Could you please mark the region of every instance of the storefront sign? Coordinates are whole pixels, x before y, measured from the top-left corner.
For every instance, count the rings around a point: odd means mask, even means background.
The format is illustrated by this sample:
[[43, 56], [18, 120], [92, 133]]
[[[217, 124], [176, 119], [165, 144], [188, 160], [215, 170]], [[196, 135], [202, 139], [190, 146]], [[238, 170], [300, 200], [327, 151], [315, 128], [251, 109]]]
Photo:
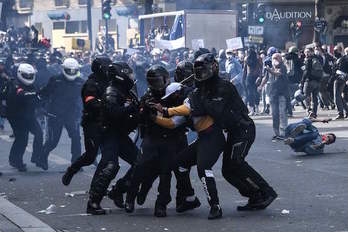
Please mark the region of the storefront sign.
[[305, 5], [306, 6], [294, 5], [288, 6], [278, 5], [280, 6], [274, 5], [266, 5], [265, 10], [266, 21], [273, 22], [279, 22], [286, 21], [284, 22], [300, 20], [305, 21], [309, 21], [314, 20], [315, 15], [314, 12], [314, 3], [313, 6]]

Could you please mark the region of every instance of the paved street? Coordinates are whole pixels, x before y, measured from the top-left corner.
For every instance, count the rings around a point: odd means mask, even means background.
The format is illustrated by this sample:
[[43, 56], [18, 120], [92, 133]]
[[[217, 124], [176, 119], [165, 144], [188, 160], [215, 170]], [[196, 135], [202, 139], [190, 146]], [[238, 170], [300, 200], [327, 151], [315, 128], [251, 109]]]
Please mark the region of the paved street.
[[[0, 178], [0, 191], [1, 197], [28, 213], [27, 218], [31, 215], [47, 225], [47, 228], [40, 227], [29, 229], [21, 228], [16, 217], [9, 219], [11, 208], [3, 208], [6, 201], [0, 201], [0, 231], [49, 231], [49, 226], [57, 231], [73, 232], [112, 231], [197, 231], [201, 232], [210, 231], [268, 231], [348, 231], [348, 121], [335, 121], [328, 124], [316, 124], [322, 132], [335, 132], [338, 138], [335, 144], [326, 148], [326, 154], [318, 156], [305, 156], [301, 154], [296, 154], [281, 142], [271, 142], [272, 134], [271, 118], [260, 116], [255, 119], [257, 126], [257, 136], [256, 141], [249, 155], [248, 160], [256, 169], [260, 171], [276, 190], [279, 195], [278, 199], [267, 209], [263, 211], [243, 213], [236, 211], [236, 205], [245, 204], [246, 200], [221, 177], [221, 160], [214, 167], [224, 217], [220, 220], [208, 221], [207, 217], [209, 209], [195, 169], [191, 174], [193, 184], [196, 192], [202, 203], [200, 208], [190, 212], [182, 214], [176, 214], [174, 200], [170, 203], [167, 218], [155, 218], [152, 213], [157, 189], [153, 188], [145, 205], [137, 208], [134, 214], [125, 214], [123, 210], [116, 209], [111, 201], [106, 199], [102, 202], [103, 207], [110, 208], [110, 214], [103, 216], [86, 216], [85, 211], [88, 196], [84, 192], [88, 189], [95, 167], [87, 167], [75, 177], [69, 187], [63, 186], [60, 181], [62, 174], [70, 160], [70, 143], [65, 132], [58, 146], [50, 157], [50, 169], [46, 172], [30, 164], [30, 152], [25, 153], [25, 158], [29, 171], [25, 173], [19, 173], [8, 165], [8, 154], [12, 140], [7, 136], [11, 133], [7, 130], [0, 135], [0, 171], [4, 173]], [[52, 214], [37, 213], [52, 204], [56, 206]], [[304, 115], [303, 111], [297, 111], [290, 122], [301, 119]], [[335, 112], [331, 111], [319, 112], [320, 116], [334, 116]], [[126, 164], [122, 162], [121, 169], [122, 175], [127, 168]], [[172, 189], [172, 197], [175, 196], [175, 180]], [[75, 191], [79, 191], [72, 197], [66, 195]]]

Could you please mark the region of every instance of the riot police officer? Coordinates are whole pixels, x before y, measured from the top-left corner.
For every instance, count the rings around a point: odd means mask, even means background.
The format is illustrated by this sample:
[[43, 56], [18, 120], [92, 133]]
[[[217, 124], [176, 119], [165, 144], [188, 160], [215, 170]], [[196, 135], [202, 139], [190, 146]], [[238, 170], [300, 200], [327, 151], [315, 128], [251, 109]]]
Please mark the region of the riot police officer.
[[227, 130], [227, 143], [223, 155], [223, 160], [222, 173], [224, 178], [231, 184], [238, 189], [241, 195], [249, 198], [247, 205], [237, 207], [238, 210], [255, 210], [264, 209], [276, 199], [277, 194], [261, 176], [261, 175], [248, 164], [245, 159], [255, 139], [255, 125], [252, 119], [248, 115], [248, 110], [233, 84], [223, 80], [217, 75], [218, 72], [213, 68], [217, 66], [217, 62], [212, 54], [206, 54], [199, 57], [195, 63], [195, 72], [197, 77], [202, 77], [206, 80], [200, 83], [204, 98], [203, 102], [204, 108], [209, 115], [211, 115], [218, 125], [222, 128]]
[[[69, 185], [73, 177], [83, 166], [87, 166], [93, 164], [98, 154], [102, 142], [104, 126], [104, 110], [103, 99], [107, 85], [108, 87], [109, 80], [107, 74], [108, 67], [111, 63], [110, 59], [106, 57], [97, 57], [92, 63], [91, 70], [92, 68], [92, 73], [82, 87], [81, 94], [83, 105], [82, 125], [84, 133], [85, 153], [74, 162], [66, 171], [62, 178], [62, 183], [65, 185]], [[87, 213], [94, 214], [105, 214], [105, 210], [101, 208], [100, 203], [103, 197], [103, 196], [91, 195], [87, 207]], [[94, 174], [92, 182], [98, 177]]]
[[138, 155], [139, 150], [128, 135], [137, 128], [139, 117], [139, 103], [137, 98], [132, 90], [135, 86], [135, 82], [133, 76], [133, 71], [126, 62], [117, 62], [110, 65], [108, 70], [108, 74], [110, 82], [106, 90], [104, 99], [105, 105], [105, 130], [103, 134], [103, 139], [101, 144], [102, 154], [102, 158], [97, 168], [95, 176], [97, 176], [91, 184], [90, 195], [104, 195], [110, 183], [115, 177], [120, 169], [119, 165], [118, 156], [131, 165], [125, 176], [117, 181], [108, 195], [114, 202], [116, 207], [124, 208], [123, 195], [127, 191], [130, 184], [130, 180], [132, 173], [132, 167]]
[[127, 213], [134, 212], [134, 204], [138, 191], [139, 186], [148, 171], [152, 172], [155, 167], [157, 173], [159, 173], [160, 181], [158, 189], [159, 193], [156, 201], [154, 214], [158, 217], [165, 217], [167, 204], [171, 201], [170, 191], [171, 177], [171, 172], [170, 168], [171, 162], [175, 155], [177, 148], [177, 138], [182, 132], [183, 128], [168, 129], [156, 124], [155, 117], [147, 105], [148, 102], [159, 103], [164, 95], [166, 88], [170, 82], [169, 72], [163, 67], [159, 65], [152, 65], [148, 71], [146, 77], [149, 89], [149, 90], [141, 99], [141, 115], [143, 119], [141, 122], [141, 135], [143, 140], [141, 146], [141, 150], [142, 152], [135, 166], [131, 186], [127, 194], [125, 208]]
[[[176, 189], [177, 187], [176, 202], [176, 212], [181, 213], [196, 208], [200, 207], [200, 202], [198, 198], [194, 196], [194, 191], [190, 179], [190, 168], [184, 169], [175, 168], [174, 172], [177, 182]], [[187, 131], [186, 127], [192, 126], [188, 118], [181, 116], [177, 116], [170, 119], [164, 118], [160, 116], [156, 116], [154, 122], [162, 127], [170, 129], [175, 129], [177, 134], [176, 139], [177, 144], [173, 148], [175, 152], [175, 157], [183, 150], [188, 147]], [[174, 107], [182, 104], [187, 95], [188, 91], [185, 89], [189, 88], [177, 82], [174, 82], [167, 86], [165, 96], [161, 99], [162, 104], [167, 107]], [[141, 205], [145, 202], [146, 196], [158, 174], [155, 168], [151, 170], [147, 170], [147, 174], [142, 183], [141, 188], [137, 196], [137, 203]]]
[[36, 91], [33, 85], [35, 78], [36, 71], [32, 66], [26, 63], [23, 63], [18, 66], [17, 75], [17, 79], [10, 83], [8, 90], [6, 101], [7, 106], [6, 113], [9, 122], [13, 130], [15, 138], [10, 151], [9, 161], [10, 165], [16, 168], [20, 171], [26, 171], [26, 164], [23, 163], [23, 157], [28, 141], [29, 132], [34, 135], [33, 150], [31, 162], [37, 163], [42, 153], [43, 134], [40, 126], [36, 118], [35, 111], [39, 103], [39, 99]]
[[62, 131], [63, 127], [67, 130], [68, 134], [71, 139], [71, 151], [72, 155], [71, 160], [72, 163], [77, 160], [81, 153], [80, 120], [82, 108], [82, 102], [80, 96], [82, 86], [84, 82], [80, 77], [79, 66], [78, 62], [73, 58], [67, 58], [62, 65], [62, 74], [52, 77], [46, 87], [41, 90], [40, 93], [47, 101], [47, 130], [48, 128], [47, 138], [44, 144], [44, 151], [39, 165], [46, 171], [48, 168], [48, 158], [49, 154], [58, 144]]
[[100, 147], [103, 124], [103, 108], [102, 99], [106, 88], [108, 84], [108, 79], [106, 71], [111, 61], [108, 57], [98, 57], [93, 60], [91, 68], [92, 73], [82, 87], [81, 94], [83, 105], [83, 112], [81, 126], [82, 124], [84, 135], [85, 149], [85, 153], [74, 162], [67, 170], [62, 179], [63, 185], [69, 185], [73, 177], [82, 167], [91, 165], [95, 161]]

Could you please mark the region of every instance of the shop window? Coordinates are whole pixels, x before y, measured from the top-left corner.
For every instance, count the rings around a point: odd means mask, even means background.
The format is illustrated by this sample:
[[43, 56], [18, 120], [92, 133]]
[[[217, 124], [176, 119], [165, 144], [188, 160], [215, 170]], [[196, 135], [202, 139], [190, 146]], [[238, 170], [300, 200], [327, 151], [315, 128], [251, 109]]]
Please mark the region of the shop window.
[[64, 22], [53, 22], [53, 30], [62, 30], [66, 27], [65, 26]]
[[78, 0], [78, 4], [81, 5], [87, 5], [87, 1], [89, 0]]
[[20, 0], [19, 3], [19, 7], [22, 8], [32, 8], [33, 4], [33, 0]]
[[68, 0], [55, 0], [55, 6], [58, 7], [64, 7], [68, 6]]
[[[110, 32], [116, 32], [117, 27], [116, 20], [117, 19], [110, 19], [109, 21], [108, 19], [108, 24], [109, 28], [108, 28]], [[102, 28], [106, 27], [105, 26], [105, 20], [99, 20], [99, 31], [102, 31]]]
[[65, 30], [66, 34], [83, 33], [87, 33], [87, 21], [69, 21], [65, 23], [67, 24], [66, 25]]

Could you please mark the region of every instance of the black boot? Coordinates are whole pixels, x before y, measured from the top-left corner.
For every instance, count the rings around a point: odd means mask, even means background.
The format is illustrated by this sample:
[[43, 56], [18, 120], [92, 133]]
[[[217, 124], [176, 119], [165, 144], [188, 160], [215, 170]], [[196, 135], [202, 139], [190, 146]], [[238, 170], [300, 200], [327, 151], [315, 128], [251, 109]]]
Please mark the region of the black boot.
[[186, 199], [178, 203], [176, 207], [176, 212], [180, 213], [200, 207], [201, 204], [198, 198], [196, 196], [194, 200], [195, 201], [187, 201]]
[[31, 158], [31, 163], [34, 163], [35, 164], [39, 162], [39, 157], [36, 155], [32, 155]]
[[39, 159], [38, 159], [36, 163], [36, 166], [41, 168], [46, 171], [47, 169], [48, 171], [48, 161], [47, 157]]
[[26, 164], [24, 163], [15, 163], [10, 161], [10, 166], [14, 167], [15, 168], [20, 172], [26, 172], [27, 170]]
[[76, 172], [70, 167], [68, 167], [62, 178], [62, 183], [67, 186], [69, 185], [73, 177]]
[[125, 211], [128, 213], [133, 213], [135, 209], [135, 205], [134, 202], [127, 202], [126, 200], [125, 207]]
[[238, 206], [237, 209], [239, 211], [247, 211], [262, 210], [264, 209], [272, 203], [277, 197], [277, 195], [273, 189], [272, 190], [264, 192], [259, 191], [253, 196], [249, 198], [248, 203], [244, 206]]
[[209, 214], [208, 219], [210, 220], [217, 219], [222, 217], [222, 210], [220, 206], [221, 205], [215, 204], [213, 206], [212, 204]]
[[141, 192], [138, 192], [137, 197], [137, 204], [139, 205], [143, 205], [145, 203], [146, 199], [146, 195]]
[[90, 199], [87, 204], [87, 214], [98, 215], [104, 215], [106, 214], [106, 210], [101, 207], [100, 205], [100, 201], [95, 201]]
[[165, 217], [167, 216], [166, 211], [166, 207], [165, 205], [157, 204], [157, 202], [155, 206], [154, 215], [157, 217]]
[[116, 207], [120, 208], [124, 208], [125, 206], [123, 196], [123, 194], [119, 189], [117, 185], [117, 184], [111, 188], [113, 189], [108, 193], [108, 197], [112, 200], [113, 200], [114, 203]]

